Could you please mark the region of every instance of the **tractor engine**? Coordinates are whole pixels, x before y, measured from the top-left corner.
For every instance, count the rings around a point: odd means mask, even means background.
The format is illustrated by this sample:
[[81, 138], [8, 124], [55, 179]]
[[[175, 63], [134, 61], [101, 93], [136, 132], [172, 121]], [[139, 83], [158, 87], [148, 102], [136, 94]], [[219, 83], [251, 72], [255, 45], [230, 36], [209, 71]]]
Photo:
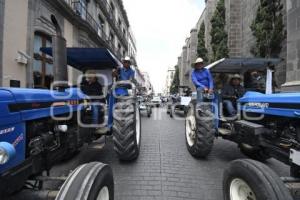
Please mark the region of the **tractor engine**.
[[25, 154], [26, 158], [33, 158], [33, 160], [38, 159], [38, 160], [43, 159], [44, 162], [35, 162], [39, 164], [33, 168], [37, 168], [37, 173], [39, 168], [43, 168], [49, 170], [53, 164], [57, 163], [56, 162], [67, 158], [74, 154], [81, 145], [80, 134], [77, 124], [76, 115], [71, 120], [65, 121], [54, 121], [53, 119], [49, 118], [32, 121], [27, 123], [26, 128], [27, 135], [26, 142], [27, 149]]
[[284, 149], [289, 149], [291, 148], [300, 150], [300, 127], [299, 122], [285, 119], [280, 118], [282, 119], [275, 119], [269, 120], [270, 122], [266, 125], [270, 130], [270, 132], [265, 135], [267, 138], [276, 142], [275, 144], [280, 147]]

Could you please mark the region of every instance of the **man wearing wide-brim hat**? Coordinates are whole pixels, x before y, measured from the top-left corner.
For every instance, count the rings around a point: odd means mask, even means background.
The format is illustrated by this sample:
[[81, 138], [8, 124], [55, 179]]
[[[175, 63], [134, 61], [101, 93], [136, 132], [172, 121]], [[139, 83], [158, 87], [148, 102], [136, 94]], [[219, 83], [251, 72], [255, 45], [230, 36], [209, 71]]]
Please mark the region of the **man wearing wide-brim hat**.
[[245, 92], [245, 90], [243, 86], [241, 85], [242, 77], [238, 74], [236, 74], [232, 76], [230, 80], [230, 83], [224, 87], [222, 91], [222, 95], [224, 106], [227, 112], [230, 117], [234, 117], [237, 113], [236, 104], [237, 104], [237, 100], [243, 96]]
[[192, 66], [194, 69], [191, 76], [193, 84], [194, 84], [197, 90], [197, 99], [198, 101], [202, 101], [202, 94], [203, 92], [208, 93], [213, 93], [214, 84], [213, 83], [213, 79], [211, 74], [209, 70], [204, 67], [204, 60], [201, 58], [197, 58], [195, 62], [194, 62]]
[[118, 69], [113, 71], [113, 76], [117, 78], [118, 81], [125, 81], [129, 80], [133, 81], [135, 77], [135, 72], [131, 67], [131, 58], [128, 56], [126, 56], [126, 57], [122, 59], [122, 62], [123, 66], [119, 68]]

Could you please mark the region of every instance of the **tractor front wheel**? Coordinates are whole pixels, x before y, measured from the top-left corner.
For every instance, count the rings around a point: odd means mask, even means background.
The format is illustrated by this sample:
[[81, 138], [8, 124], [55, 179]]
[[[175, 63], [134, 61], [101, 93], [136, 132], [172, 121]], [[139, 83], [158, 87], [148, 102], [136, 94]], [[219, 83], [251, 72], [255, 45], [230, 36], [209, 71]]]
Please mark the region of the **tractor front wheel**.
[[127, 161], [135, 160], [138, 156], [140, 151], [141, 137], [141, 123], [140, 112], [138, 107], [134, 99], [129, 99], [125, 100], [119, 100], [115, 107], [114, 111], [113, 134], [114, 148], [120, 160]]
[[76, 199], [85, 200], [114, 200], [114, 182], [113, 177], [112, 170], [109, 166], [102, 163], [96, 162], [85, 164], [78, 167], [73, 171], [64, 183], [59, 191], [57, 197], [56, 195], [56, 200], [72, 200]]
[[190, 154], [195, 157], [200, 158], [204, 158], [208, 156], [212, 149], [214, 141], [214, 135], [215, 131], [213, 123], [213, 115], [209, 105], [202, 105], [198, 108], [196, 108], [196, 102], [190, 104], [187, 114], [185, 122], [186, 142], [187, 148]]
[[223, 192], [224, 200], [261, 200], [265, 199], [272, 200], [292, 200], [291, 194], [289, 192], [287, 188], [281, 180], [270, 168], [263, 164], [259, 162], [248, 159], [243, 160], [238, 160], [231, 162], [228, 168], [224, 171], [223, 180]]

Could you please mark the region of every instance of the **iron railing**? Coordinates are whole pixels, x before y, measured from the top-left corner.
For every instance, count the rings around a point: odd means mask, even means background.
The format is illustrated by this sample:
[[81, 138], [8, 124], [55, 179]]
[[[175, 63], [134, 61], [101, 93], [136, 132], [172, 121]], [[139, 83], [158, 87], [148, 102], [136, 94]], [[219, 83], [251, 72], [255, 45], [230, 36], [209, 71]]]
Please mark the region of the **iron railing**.
[[107, 16], [111, 21], [115, 28], [115, 32], [117, 33], [119, 37], [123, 42], [126, 47], [128, 45], [126, 36], [121, 29], [120, 25], [119, 24], [114, 15], [114, 12], [112, 8], [107, 1], [108, 0], [99, 0], [100, 7], [105, 11]]
[[96, 21], [96, 19], [89, 13], [85, 4], [84, 4], [79, 0], [64, 0], [70, 7], [74, 12], [77, 15], [81, 17], [81, 19], [82, 19], [88, 23], [97, 34], [100, 38], [102, 38], [111, 50], [115, 53], [118, 58], [121, 58], [121, 56], [119, 52], [117, 50], [113, 42], [109, 36], [105, 33], [104, 27], [102, 27], [100, 23]]

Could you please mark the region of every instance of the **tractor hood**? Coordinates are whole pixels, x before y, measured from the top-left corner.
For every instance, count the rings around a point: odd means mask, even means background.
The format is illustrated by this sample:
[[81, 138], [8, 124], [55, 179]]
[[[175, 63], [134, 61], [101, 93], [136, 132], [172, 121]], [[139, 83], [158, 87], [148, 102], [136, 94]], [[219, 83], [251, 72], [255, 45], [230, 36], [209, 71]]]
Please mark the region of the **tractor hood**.
[[247, 92], [240, 100], [240, 102], [249, 102], [268, 103], [274, 103], [291, 104], [291, 103], [295, 104], [299, 104], [299, 108], [300, 106], [300, 93], [280, 93], [268, 94], [264, 94], [257, 92]]
[[[14, 119], [18, 116], [22, 121], [33, 120], [60, 114], [69, 113], [71, 106], [73, 110], [81, 108], [77, 105], [87, 98], [78, 88], [73, 88], [67, 89], [63, 92], [39, 89], [12, 88], [0, 88], [0, 96], [2, 100], [0, 102], [0, 109], [7, 116], [1, 116], [4, 114], [0, 114], [0, 119], [3, 118], [3, 120], [7, 121], [6, 118], [12, 116], [16, 117]], [[3, 121], [0, 120], [0, 126]]]
[[239, 102], [242, 106], [242, 110], [248, 112], [257, 113], [265, 115], [270, 115], [282, 117], [295, 118], [300, 118], [300, 93], [281, 93], [269, 94], [265, 94], [254, 92], [247, 92], [239, 101]]
[[11, 104], [15, 103], [15, 99], [14, 96], [10, 91], [3, 89], [0, 88], [0, 111], [1, 109], [0, 116], [0, 127], [10, 124], [17, 123], [20, 121], [20, 114], [18, 113], [10, 113], [8, 106], [10, 104]]
[[74, 88], [68, 89], [64, 92], [53, 91], [44, 89], [38, 89], [18, 88], [4, 88], [3, 91], [6, 91], [13, 95], [14, 99], [15, 99], [16, 103], [26, 103], [41, 102], [58, 101], [62, 99], [67, 100], [75, 100], [79, 98], [83, 98], [86, 96], [79, 90], [81, 89]]

